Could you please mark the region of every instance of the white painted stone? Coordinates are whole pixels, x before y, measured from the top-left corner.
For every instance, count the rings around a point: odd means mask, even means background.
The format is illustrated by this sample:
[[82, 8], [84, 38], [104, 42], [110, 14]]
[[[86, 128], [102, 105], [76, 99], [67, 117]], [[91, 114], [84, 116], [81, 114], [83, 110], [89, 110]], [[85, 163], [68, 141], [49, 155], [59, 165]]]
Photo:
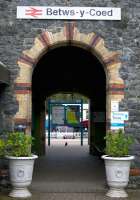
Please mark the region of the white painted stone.
[[107, 181], [108, 187], [109, 185], [109, 190], [106, 195], [110, 197], [116, 197], [121, 198], [126, 197], [128, 196], [124, 189], [128, 184], [129, 178], [129, 173], [131, 160], [135, 159], [134, 158], [134, 156], [118, 157], [110, 157], [106, 155], [103, 155], [102, 157], [105, 161], [106, 175]]
[[32, 157], [18, 157], [8, 156], [5, 158], [9, 159], [9, 164], [10, 176], [10, 180], [13, 187], [13, 189], [9, 194], [10, 197], [23, 198], [30, 197], [31, 195], [31, 194], [27, 188], [31, 183], [32, 179], [33, 170], [34, 164], [34, 160], [38, 157], [35, 155], [30, 156]]

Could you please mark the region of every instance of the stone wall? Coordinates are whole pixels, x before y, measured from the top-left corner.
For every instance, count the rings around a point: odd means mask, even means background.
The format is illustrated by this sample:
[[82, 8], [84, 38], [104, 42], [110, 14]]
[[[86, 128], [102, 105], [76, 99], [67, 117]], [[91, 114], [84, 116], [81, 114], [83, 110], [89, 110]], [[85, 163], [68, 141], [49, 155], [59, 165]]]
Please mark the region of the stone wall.
[[[1, 94], [0, 103], [0, 117], [1, 129], [6, 129], [11, 130], [13, 126], [12, 118], [16, 113], [18, 109], [18, 102], [16, 101], [14, 89], [14, 81], [18, 75], [19, 69], [17, 62], [21, 54], [24, 49], [30, 49], [33, 45], [34, 39], [37, 35], [46, 30], [55, 33], [60, 31], [64, 26], [65, 20], [22, 20], [16, 19], [16, 6], [26, 6], [30, 5], [35, 6], [58, 6], [93, 6], [122, 7], [122, 21], [104, 21], [78, 20], [76, 21], [77, 27], [81, 33], [87, 33], [94, 32], [103, 38], [105, 42], [105, 46], [112, 51], [120, 51], [120, 58], [122, 62], [122, 66], [120, 70], [120, 74], [124, 81], [126, 86], [125, 91], [125, 97], [120, 106], [120, 110], [128, 110], [130, 115], [128, 124], [127, 122], [126, 132], [134, 135], [136, 139], [136, 144], [134, 150], [135, 154], [139, 155], [140, 131], [140, 110], [139, 112], [140, 104], [140, 55], [140, 12], [139, 14], [140, 4], [139, 0], [135, 0], [131, 1], [127, 0], [66, 0], [54, 0], [56, 1], [48, 0], [39, 0], [41, 1], [33, 0], [30, 1], [26, 0], [16, 0], [12, 1], [8, 0], [0, 0], [0, 11], [1, 15], [0, 22], [0, 59], [7, 67], [11, 73], [11, 85]], [[137, 160], [139, 163], [139, 159], [137, 156]]]

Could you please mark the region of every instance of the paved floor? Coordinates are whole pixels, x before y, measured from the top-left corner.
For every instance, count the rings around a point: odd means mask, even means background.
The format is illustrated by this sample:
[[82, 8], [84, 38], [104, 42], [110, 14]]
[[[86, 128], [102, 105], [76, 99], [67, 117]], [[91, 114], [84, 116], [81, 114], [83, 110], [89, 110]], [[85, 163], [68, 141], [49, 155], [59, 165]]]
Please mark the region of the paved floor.
[[[74, 140], [59, 140], [59, 145], [56, 140], [52, 142], [51, 146], [46, 148], [46, 157], [40, 157], [37, 161], [35, 165], [35, 169], [33, 179], [32, 190], [46, 192], [93, 192], [99, 190], [103, 190], [105, 187], [105, 178], [104, 165], [103, 160], [97, 157], [89, 155], [89, 147], [85, 141], [83, 146], [77, 145], [78, 141]], [[68, 142], [68, 146], [64, 146], [65, 142], [66, 141]]]
[[[68, 146], [64, 145], [65, 141], [63, 140], [59, 141], [59, 145], [54, 139], [51, 146], [46, 148], [46, 156], [42, 157], [36, 160], [34, 172], [32, 185], [30, 186], [30, 190], [33, 195], [30, 199], [37, 200], [98, 200], [111, 199], [105, 196], [107, 189], [105, 178], [104, 163], [100, 158], [93, 156], [89, 155], [88, 146], [86, 141], [84, 141], [84, 146], [77, 145], [76, 139], [72, 141], [67, 139]], [[140, 195], [140, 191], [136, 190], [128, 190], [129, 198], [126, 198], [130, 200], [135, 200], [139, 199]], [[12, 198], [7, 197], [8, 191], [1, 191], [0, 200], [8, 200]]]
[[[140, 198], [140, 192], [138, 191], [134, 191], [136, 192], [129, 192], [129, 198], [110, 198], [105, 196], [105, 193], [101, 192], [91, 193], [42, 193], [34, 192], [31, 198], [27, 198], [30, 200], [125, 200], [139, 200]], [[0, 194], [0, 200], [9, 200], [16, 199], [18, 198], [11, 198], [7, 196], [7, 193], [2, 193], [4, 194]], [[19, 200], [19, 197], [18, 199]]]

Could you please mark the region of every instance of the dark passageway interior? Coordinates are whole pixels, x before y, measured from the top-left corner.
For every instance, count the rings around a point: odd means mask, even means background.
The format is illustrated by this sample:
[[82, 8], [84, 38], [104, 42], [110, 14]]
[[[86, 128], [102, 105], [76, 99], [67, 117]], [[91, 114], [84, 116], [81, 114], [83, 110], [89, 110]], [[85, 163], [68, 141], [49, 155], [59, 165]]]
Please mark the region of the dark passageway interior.
[[50, 95], [53, 93], [62, 91], [78, 92], [90, 97], [94, 96], [95, 97], [105, 97], [105, 75], [101, 64], [96, 57], [87, 51], [80, 48], [71, 46], [67, 47], [60, 47], [50, 51], [45, 54], [36, 65], [33, 75], [33, 96], [40, 97], [44, 96], [45, 97]]
[[97, 58], [91, 52], [76, 46], [62, 46], [50, 50], [44, 55], [42, 57], [37, 64], [34, 69], [32, 79], [32, 90], [33, 112], [33, 120], [32, 134], [36, 137], [37, 141], [36, 145], [38, 153], [45, 152], [42, 147], [45, 147], [44, 139], [43, 139], [45, 111], [45, 102], [46, 98], [55, 93], [60, 92], [79, 93], [89, 98], [90, 102], [90, 152], [93, 152], [97, 146], [103, 150], [104, 144], [104, 137], [106, 130], [106, 125], [105, 121], [101, 123], [95, 122], [93, 118], [94, 112], [98, 113], [98, 112], [106, 114], [106, 78], [103, 66]]

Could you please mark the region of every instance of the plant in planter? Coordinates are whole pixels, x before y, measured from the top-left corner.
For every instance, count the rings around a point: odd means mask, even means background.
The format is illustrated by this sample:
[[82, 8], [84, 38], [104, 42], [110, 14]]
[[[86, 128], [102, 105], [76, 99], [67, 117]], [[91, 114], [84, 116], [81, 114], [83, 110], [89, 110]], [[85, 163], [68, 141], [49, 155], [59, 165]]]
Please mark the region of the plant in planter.
[[37, 156], [32, 154], [31, 151], [31, 147], [33, 139], [30, 135], [27, 135], [22, 132], [10, 132], [12, 133], [8, 133], [6, 138], [1, 141], [5, 143], [4, 144], [5, 148], [3, 153], [5, 156], [9, 161], [9, 170], [11, 183], [13, 187], [13, 189], [10, 193], [9, 196], [14, 197], [20, 198], [20, 197], [24, 198], [32, 196], [31, 195], [31, 194], [27, 188], [31, 183], [32, 179], [32, 175], [33, 171], [34, 161], [37, 157]]
[[115, 132], [111, 131], [108, 132], [105, 138], [106, 142], [106, 150], [105, 148], [106, 155], [103, 155], [102, 157], [105, 161], [106, 172], [107, 180], [108, 185], [110, 189], [109, 190], [106, 195], [110, 197], [117, 197], [119, 198], [128, 196], [125, 190], [123, 189], [127, 186], [129, 179], [129, 173], [131, 161], [132, 160], [134, 159], [134, 156], [130, 156], [129, 153], [129, 149], [133, 142], [133, 138], [130, 136], [126, 135], [122, 129], [120, 129], [116, 131]]

